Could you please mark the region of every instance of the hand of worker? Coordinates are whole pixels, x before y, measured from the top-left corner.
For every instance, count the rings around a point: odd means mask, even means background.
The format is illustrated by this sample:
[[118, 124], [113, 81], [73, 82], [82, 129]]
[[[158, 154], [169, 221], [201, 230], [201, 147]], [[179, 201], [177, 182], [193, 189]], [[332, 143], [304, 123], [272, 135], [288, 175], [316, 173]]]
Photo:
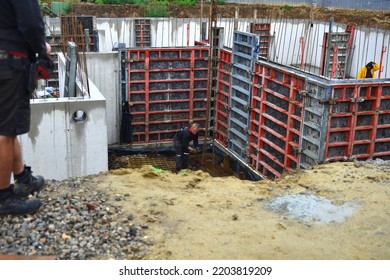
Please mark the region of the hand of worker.
[[50, 44], [46, 42], [46, 50], [47, 54], [50, 54], [51, 52], [51, 45]]

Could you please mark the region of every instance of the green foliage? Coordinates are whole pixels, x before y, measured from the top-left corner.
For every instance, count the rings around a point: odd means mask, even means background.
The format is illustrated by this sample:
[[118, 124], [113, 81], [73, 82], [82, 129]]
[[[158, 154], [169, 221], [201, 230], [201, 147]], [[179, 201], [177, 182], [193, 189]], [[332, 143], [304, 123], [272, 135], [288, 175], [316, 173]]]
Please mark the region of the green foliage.
[[225, 5], [226, 1], [224, 0], [217, 0], [217, 4], [220, 5]]
[[134, 3], [131, 4], [138, 5], [147, 5], [149, 2], [149, 0], [133, 0]]
[[92, 0], [88, 0], [88, 2], [95, 2], [97, 4], [135, 4], [139, 5], [141, 2], [146, 4], [147, 0]]
[[280, 7], [281, 10], [285, 10], [289, 11], [293, 8], [292, 7], [288, 5], [284, 5]]
[[172, 3], [172, 4], [176, 5], [187, 6], [195, 6], [197, 2], [196, 0], [173, 0]]
[[169, 10], [167, 6], [161, 5], [150, 5], [146, 7], [145, 17], [169, 17]]
[[158, 6], [158, 5], [162, 6], [166, 6], [170, 3], [169, 2], [168, 0], [151, 0], [150, 3], [151, 5], [155, 5]]

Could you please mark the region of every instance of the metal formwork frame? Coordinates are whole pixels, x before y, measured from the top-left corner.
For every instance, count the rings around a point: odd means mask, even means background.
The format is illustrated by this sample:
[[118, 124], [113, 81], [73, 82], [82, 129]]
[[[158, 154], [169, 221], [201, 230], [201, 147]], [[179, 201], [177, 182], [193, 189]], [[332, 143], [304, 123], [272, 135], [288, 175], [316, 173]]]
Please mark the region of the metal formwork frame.
[[336, 84], [332, 86], [332, 101], [329, 110], [329, 118], [327, 128], [327, 135], [325, 149], [325, 159], [330, 160], [341, 160], [347, 158], [370, 159], [380, 157], [385, 157], [390, 155], [390, 133], [388, 132], [390, 128], [390, 85], [385, 85], [381, 83], [370, 82], [372, 83], [346, 84]]
[[324, 154], [327, 131], [327, 127], [329, 111], [327, 104], [329, 102], [331, 94], [331, 88], [325, 79], [306, 79], [305, 88], [302, 92], [304, 99], [303, 117], [301, 135], [300, 155], [299, 166], [301, 168], [307, 168], [311, 166], [316, 165], [324, 161]]
[[130, 113], [132, 117], [133, 139], [133, 144], [145, 144], [153, 142], [160, 142], [171, 141], [177, 130], [191, 122], [197, 122], [204, 127], [207, 117], [206, 101], [208, 88], [208, 65], [209, 49], [204, 47], [194, 47], [190, 48], [163, 48], [141, 49], [126, 49], [127, 98], [130, 108]]
[[258, 57], [259, 37], [253, 34], [243, 32], [235, 31], [233, 35], [233, 39], [232, 62], [233, 62], [232, 71], [229, 120], [228, 147], [231, 151], [243, 161], [248, 162], [248, 144], [250, 111], [251, 95], [252, 88], [251, 87], [253, 76], [253, 71], [254, 63]]
[[230, 100], [231, 82], [232, 60], [232, 52], [222, 49], [221, 48], [218, 66], [217, 91], [216, 100], [216, 123], [215, 140], [225, 147], [229, 146], [228, 145], [228, 134], [229, 120]]
[[251, 33], [257, 34], [259, 37], [259, 46], [258, 50], [259, 56], [266, 58], [268, 58], [269, 54], [269, 50], [271, 34], [270, 35], [271, 25], [270, 23], [251, 23], [250, 27], [251, 29]]
[[249, 145], [250, 163], [256, 170], [269, 177], [280, 177], [284, 170], [297, 169], [299, 164], [300, 133], [302, 124], [303, 104], [303, 99], [301, 93], [306, 81], [301, 77], [289, 72], [257, 62], [255, 66], [252, 94], [252, 109], [250, 121], [250, 127], [251, 135], [249, 138]]

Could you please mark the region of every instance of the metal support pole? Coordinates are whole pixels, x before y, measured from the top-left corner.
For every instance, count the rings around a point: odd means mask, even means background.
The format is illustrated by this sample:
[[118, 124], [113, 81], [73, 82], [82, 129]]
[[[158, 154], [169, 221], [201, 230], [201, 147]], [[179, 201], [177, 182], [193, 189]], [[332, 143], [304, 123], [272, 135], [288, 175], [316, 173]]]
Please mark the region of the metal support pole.
[[234, 31], [238, 30], [238, 21], [239, 9], [237, 6], [235, 9], [234, 27]]
[[66, 71], [65, 76], [64, 93], [64, 97], [76, 97], [75, 84], [76, 86], [76, 75], [77, 57], [77, 53], [76, 44], [73, 42], [68, 42], [67, 52], [66, 57]]
[[301, 65], [300, 69], [303, 70], [304, 70], [304, 52], [305, 46], [304, 37], [302, 37], [300, 38], [301, 48]]
[[334, 78], [335, 77], [336, 67], [337, 69], [337, 64], [338, 60], [337, 59], [338, 52], [338, 48], [339, 47], [335, 46], [333, 52], [332, 71], [331, 69], [331, 78]]
[[[217, 47], [215, 44], [214, 36], [214, 32], [217, 22], [217, 0], [212, 0], [210, 8], [209, 25], [209, 48], [210, 58], [208, 66], [209, 76], [208, 84], [207, 101], [206, 122], [205, 133], [205, 137], [203, 149], [202, 160], [201, 164], [203, 167], [204, 157], [204, 153], [207, 149], [209, 135], [210, 125], [210, 115], [212, 96], [213, 89], [213, 85], [214, 75], [213, 67], [217, 57], [215, 56]], [[212, 138], [212, 143], [214, 147], [214, 132], [211, 136]], [[213, 162], [214, 160], [214, 152], [213, 154]]]
[[382, 64], [383, 62], [384, 53], [387, 51], [387, 47], [386, 46], [382, 46], [382, 50], [380, 60], [380, 67], [378, 75], [378, 78], [381, 78], [381, 73], [382, 73], [384, 68]]
[[85, 46], [85, 50], [86, 52], [90, 52], [90, 42], [89, 29], [84, 29]]

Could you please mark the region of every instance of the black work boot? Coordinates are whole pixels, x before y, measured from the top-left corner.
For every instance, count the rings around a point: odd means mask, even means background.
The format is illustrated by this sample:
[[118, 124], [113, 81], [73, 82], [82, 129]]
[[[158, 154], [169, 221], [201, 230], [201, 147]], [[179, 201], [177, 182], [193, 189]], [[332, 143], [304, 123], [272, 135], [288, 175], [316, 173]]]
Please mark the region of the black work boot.
[[43, 203], [38, 199], [34, 199], [30, 200], [15, 194], [13, 184], [10, 187], [4, 190], [0, 190], [0, 216], [7, 215], [20, 215], [33, 213], [37, 211]]
[[15, 175], [14, 173], [14, 180], [15, 184], [14, 189], [14, 193], [20, 196], [25, 196], [25, 197], [36, 192], [39, 192], [42, 188], [44, 184], [44, 178], [41, 176], [35, 176], [37, 177], [32, 176], [32, 174], [31, 167], [27, 166], [25, 166], [23, 172], [19, 174]]

